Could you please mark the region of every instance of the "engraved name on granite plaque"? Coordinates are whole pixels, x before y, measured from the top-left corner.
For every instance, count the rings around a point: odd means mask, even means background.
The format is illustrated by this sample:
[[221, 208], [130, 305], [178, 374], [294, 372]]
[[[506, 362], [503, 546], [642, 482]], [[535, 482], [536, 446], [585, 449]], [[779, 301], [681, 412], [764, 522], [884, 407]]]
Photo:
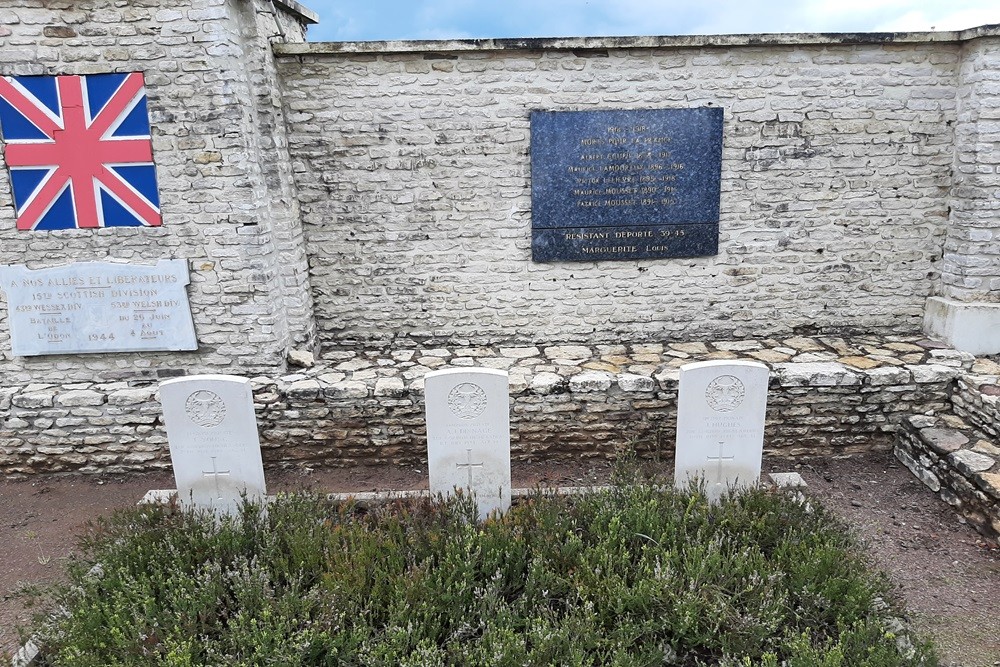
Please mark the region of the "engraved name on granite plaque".
[[551, 112], [531, 112], [532, 242], [534, 262], [644, 259], [714, 255], [718, 253], [723, 110], [714, 106], [701, 108]]

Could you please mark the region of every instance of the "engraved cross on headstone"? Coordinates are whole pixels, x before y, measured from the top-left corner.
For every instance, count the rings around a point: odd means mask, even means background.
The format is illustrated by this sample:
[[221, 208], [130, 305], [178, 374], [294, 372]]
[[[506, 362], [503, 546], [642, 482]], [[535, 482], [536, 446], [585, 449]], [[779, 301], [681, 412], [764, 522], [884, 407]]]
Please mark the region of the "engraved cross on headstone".
[[211, 457], [213, 465], [213, 472], [202, 471], [203, 477], [213, 477], [215, 482], [217, 497], [217, 499], [222, 500], [222, 496], [218, 478], [221, 476], [230, 476], [230, 470], [218, 471], [216, 463], [216, 457]]
[[458, 463], [455, 465], [459, 468], [467, 468], [468, 474], [468, 484], [470, 489], [473, 485], [472, 470], [473, 467], [483, 467], [484, 465], [482, 462], [478, 463], [472, 463], [471, 449], [467, 449], [467, 463]]
[[713, 461], [713, 460], [718, 462], [715, 486], [721, 485], [723, 480], [722, 469], [723, 461], [731, 461], [735, 459], [735, 456], [723, 456], [723, 451], [725, 443], [721, 441], [719, 443], [719, 456], [708, 456], [706, 460]]

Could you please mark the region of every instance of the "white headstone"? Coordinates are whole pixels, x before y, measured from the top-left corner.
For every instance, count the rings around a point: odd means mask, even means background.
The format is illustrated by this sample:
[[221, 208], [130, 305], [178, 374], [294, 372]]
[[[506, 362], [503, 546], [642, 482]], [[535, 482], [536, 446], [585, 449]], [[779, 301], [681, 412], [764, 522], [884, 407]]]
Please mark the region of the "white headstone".
[[244, 378], [222, 375], [200, 375], [164, 381], [160, 386], [160, 394], [179, 502], [211, 507], [219, 513], [235, 513], [243, 496], [262, 501], [266, 494], [264, 475], [250, 380]]
[[163, 350], [195, 350], [198, 346], [186, 290], [189, 280], [187, 261], [182, 259], [160, 260], [155, 266], [117, 262], [80, 262], [42, 269], [29, 269], [24, 265], [0, 266], [0, 288], [6, 293], [13, 355], [21, 356]]
[[675, 464], [675, 486], [684, 487], [693, 479], [703, 479], [709, 499], [716, 502], [728, 488], [757, 485], [760, 476], [769, 372], [764, 364], [747, 361], [706, 361], [681, 366], [680, 373]]
[[507, 372], [499, 370], [463, 368], [430, 372], [425, 377], [425, 394], [430, 490], [434, 493], [450, 494], [455, 488], [467, 489], [475, 495], [481, 520], [495, 509], [505, 511], [510, 507], [511, 485], [510, 458], [509, 387]]

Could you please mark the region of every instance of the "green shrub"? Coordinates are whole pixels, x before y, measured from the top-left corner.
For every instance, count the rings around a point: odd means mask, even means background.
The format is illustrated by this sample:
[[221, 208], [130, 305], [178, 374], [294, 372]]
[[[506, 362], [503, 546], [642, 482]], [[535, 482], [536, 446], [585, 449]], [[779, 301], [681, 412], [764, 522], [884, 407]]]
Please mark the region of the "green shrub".
[[[506, 515], [477, 523], [475, 504], [460, 496], [447, 501], [399, 501], [368, 509], [307, 494], [284, 495], [265, 510], [247, 503], [238, 519], [218, 521], [204, 513], [152, 506], [120, 513], [93, 526], [72, 569], [72, 581], [55, 598], [64, 611], [36, 628], [52, 666], [156, 665], [345, 665], [349, 666], [544, 665], [637, 666], [641, 665], [814, 666], [847, 667], [936, 664], [931, 649], [900, 636], [886, 581], [867, 570], [854, 543], [827, 513], [763, 491], [743, 492], [714, 507], [699, 494], [623, 485], [577, 497], [531, 497], [516, 504]], [[96, 562], [104, 573], [87, 575]]]

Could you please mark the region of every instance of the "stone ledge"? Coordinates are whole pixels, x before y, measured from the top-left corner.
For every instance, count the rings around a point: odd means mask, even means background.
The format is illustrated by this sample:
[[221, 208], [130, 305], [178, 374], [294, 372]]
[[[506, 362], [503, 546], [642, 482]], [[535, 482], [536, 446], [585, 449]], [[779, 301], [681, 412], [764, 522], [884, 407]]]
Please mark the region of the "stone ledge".
[[[905, 415], [950, 411], [954, 381], [976, 370], [988, 372], [984, 361], [918, 336], [881, 338], [795, 337], [782, 339], [601, 345], [501, 346], [331, 350], [313, 367], [279, 377], [251, 377], [264, 457], [269, 464], [302, 462], [311, 465], [421, 464], [424, 456], [423, 377], [433, 369], [481, 366], [510, 372], [512, 443], [515, 461], [615, 456], [626, 446], [661, 457], [672, 457], [679, 370], [683, 364], [710, 359], [757, 360], [772, 368], [765, 446], [770, 456], [841, 455], [891, 448], [899, 420]], [[18, 475], [45, 472], [116, 473], [169, 467], [161, 410], [153, 383], [145, 379], [131, 383], [34, 384], [0, 389], [0, 471]]]
[[307, 25], [319, 23], [319, 15], [315, 12], [295, 0], [274, 0], [276, 6], [290, 14], [297, 20]]
[[582, 394], [611, 391], [640, 394], [676, 390], [681, 366], [701, 360], [746, 360], [763, 362], [772, 369], [772, 385], [787, 387], [858, 387], [862, 390], [888, 386], [951, 382], [977, 362], [974, 355], [948, 348], [940, 343], [915, 336], [886, 339], [825, 337], [681, 343], [615, 345], [491, 346], [394, 350], [329, 351], [313, 368], [278, 378], [277, 392], [295, 397], [359, 398], [391, 394], [397, 397], [423, 393], [423, 376], [430, 371], [448, 367], [485, 367], [509, 371], [511, 395], [566, 393]]
[[895, 457], [930, 489], [959, 512], [983, 535], [995, 540], [1000, 538], [1000, 447], [957, 416], [946, 414], [938, 416], [913, 416], [903, 420], [894, 450]]
[[[430, 498], [432, 494], [428, 489], [404, 489], [398, 490], [344, 492], [335, 492], [326, 494], [327, 499], [338, 501], [353, 501], [359, 503], [383, 503], [399, 499]], [[588, 493], [608, 491], [616, 487], [608, 485], [586, 485], [584, 486], [558, 486], [516, 487], [511, 489], [511, 498], [530, 498], [538, 494], [560, 496], [574, 496]], [[760, 481], [764, 486], [778, 490], [792, 490], [809, 488], [799, 472], [768, 473], [768, 481]], [[169, 505], [177, 500], [177, 489], [154, 489], [146, 492], [136, 505]], [[267, 495], [266, 502], [273, 502], [277, 496]]]
[[362, 54], [374, 54], [512, 51], [639, 49], [667, 48], [739, 47], [829, 45], [912, 43], [961, 42], [1000, 34], [1000, 25], [986, 25], [959, 31], [858, 33], [789, 33], [666, 36], [543, 38], [505, 38], [434, 40], [403, 40], [301, 43], [274, 46], [275, 54], [287, 56], [320, 56]]

